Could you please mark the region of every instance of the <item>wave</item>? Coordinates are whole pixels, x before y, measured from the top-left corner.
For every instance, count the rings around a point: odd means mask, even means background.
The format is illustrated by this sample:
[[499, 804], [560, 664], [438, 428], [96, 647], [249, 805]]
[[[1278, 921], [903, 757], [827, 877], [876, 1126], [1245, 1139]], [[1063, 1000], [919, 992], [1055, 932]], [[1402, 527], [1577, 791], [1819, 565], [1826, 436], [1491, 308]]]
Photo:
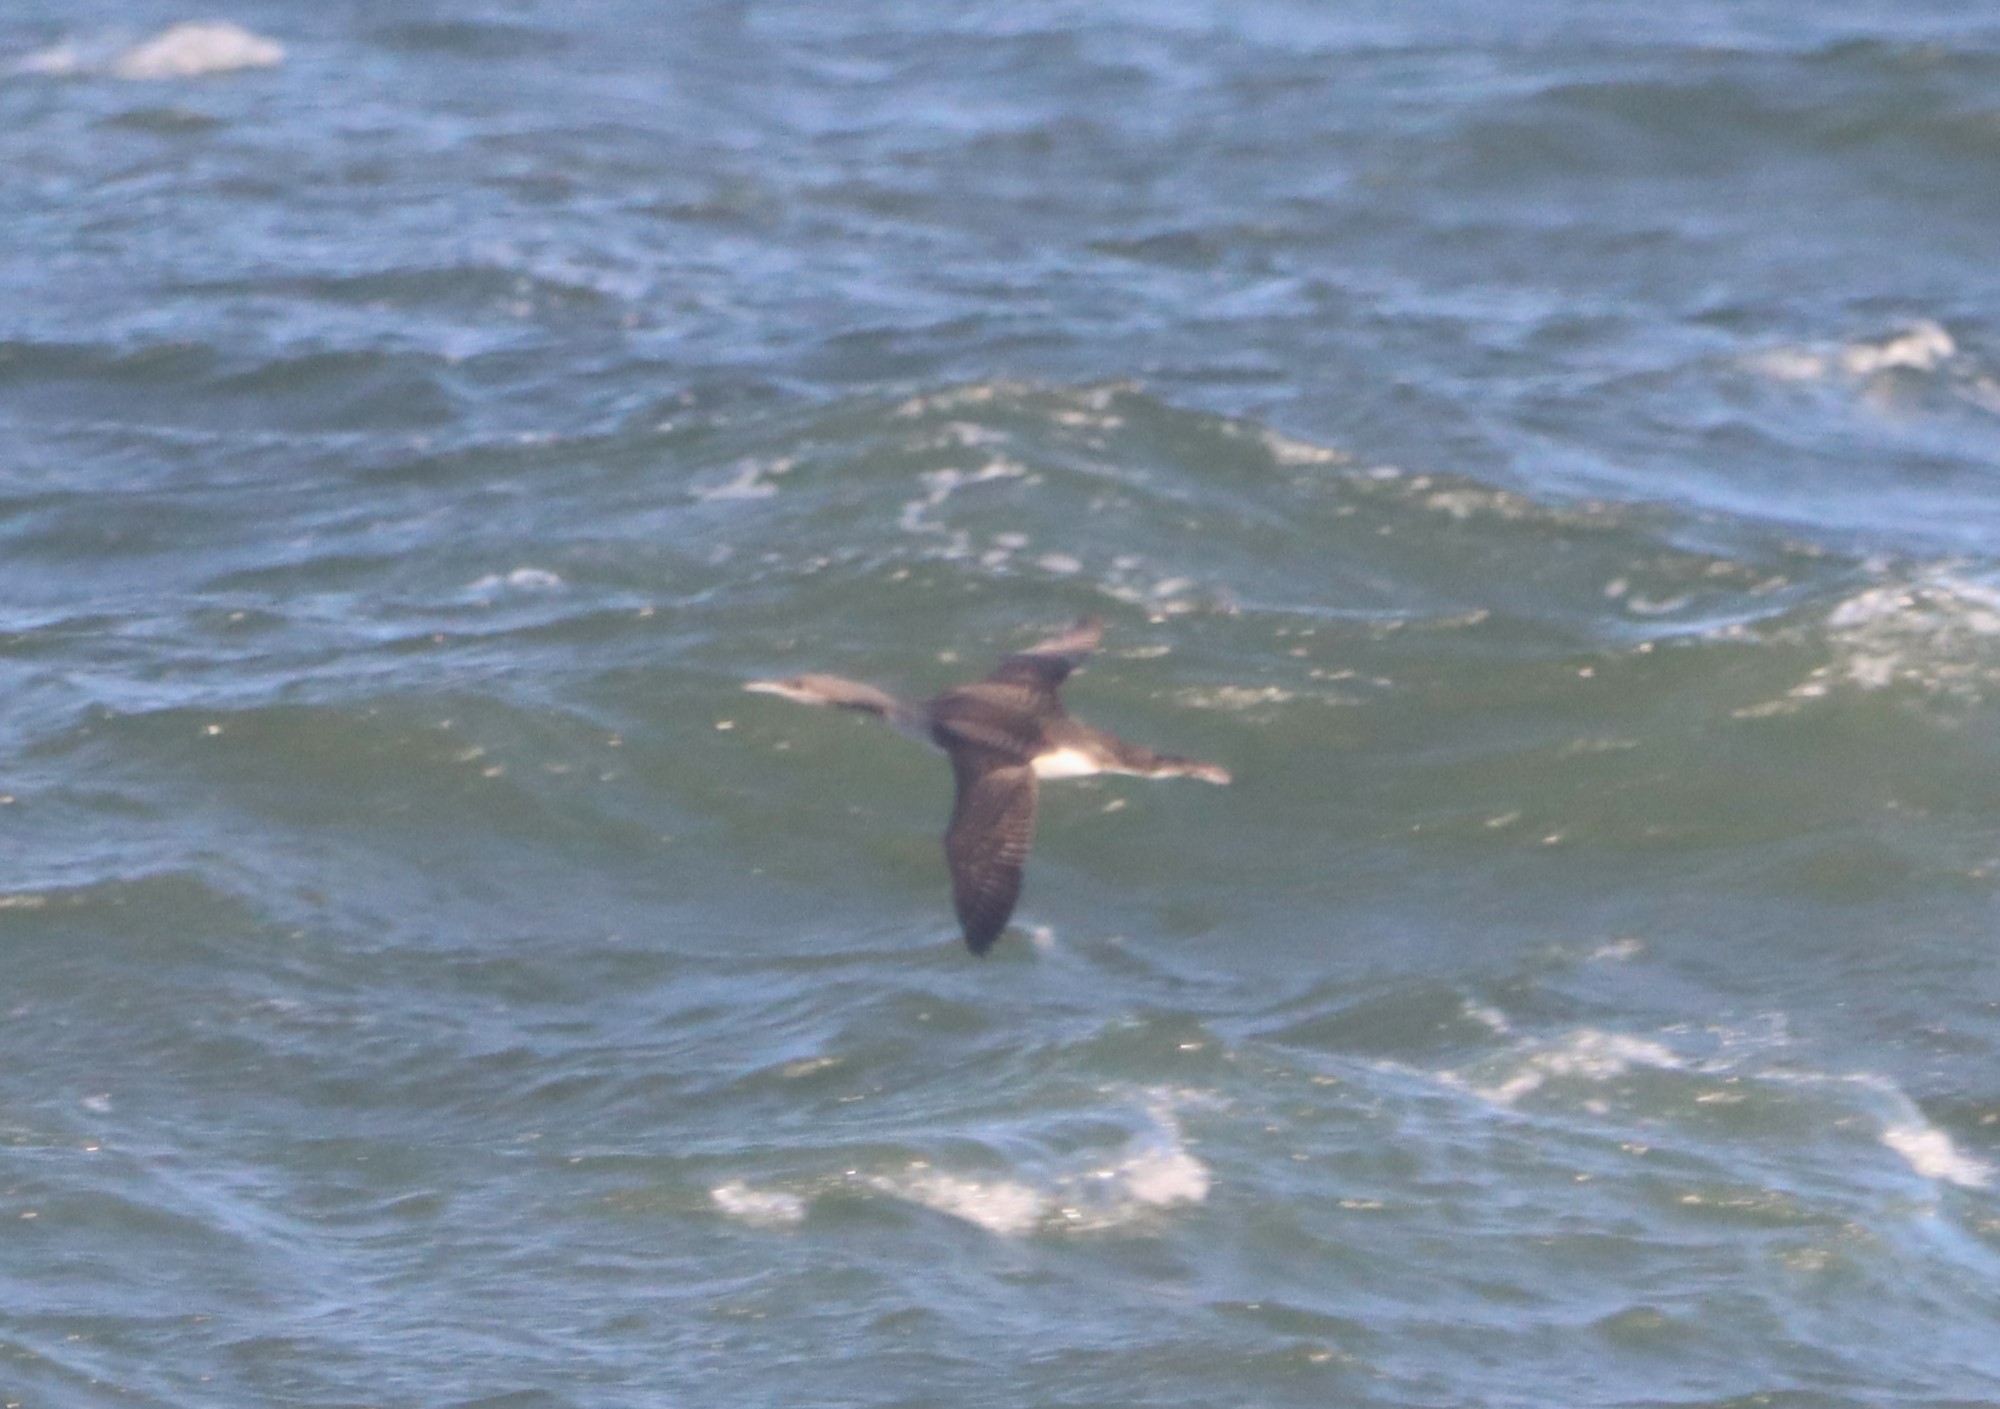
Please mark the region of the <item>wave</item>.
[[66, 41], [23, 58], [15, 66], [19, 73], [60, 77], [101, 76], [133, 82], [200, 77], [279, 66], [287, 59], [283, 44], [229, 21], [196, 21], [175, 24], [139, 42], [127, 44], [102, 38]]
[[1812, 703], [1851, 694], [1899, 691], [1933, 704], [1964, 708], [1984, 704], [2000, 684], [2000, 587], [1990, 574], [1958, 563], [1905, 566], [1877, 565], [1874, 580], [1815, 610], [1808, 622], [1785, 625], [1767, 634], [1770, 641], [1810, 643], [1828, 657], [1778, 697], [1734, 710], [1739, 718], [1795, 713]]
[[1833, 344], [1797, 344], [1772, 347], [1750, 353], [1743, 360], [1746, 367], [1775, 382], [1843, 386], [1875, 409], [1889, 410], [1909, 403], [1897, 379], [1913, 379], [1920, 385], [1934, 386], [1974, 408], [2000, 414], [2000, 383], [1979, 358], [1964, 349], [1943, 324], [1931, 318], [1918, 318], [1888, 334]]
[[[1438, 1073], [1444, 1082], [1511, 1111], [1539, 1098], [1551, 1112], [1565, 1111], [1646, 1128], [1648, 1144], [1675, 1144], [1667, 1132], [1677, 1119], [1691, 1136], [1703, 1122], [1688, 1123], [1696, 1110], [1758, 1105], [1762, 1113], [1731, 1125], [1732, 1133], [1750, 1140], [1788, 1130], [1827, 1139], [1860, 1120], [1872, 1122], [1876, 1142], [1925, 1180], [1970, 1189], [1985, 1188], [1994, 1178], [1993, 1166], [1961, 1150], [1951, 1133], [1935, 1124], [1893, 1079], [1875, 1072], [1819, 1072], [1786, 1059], [1763, 1060], [1761, 1054], [1790, 1045], [1776, 1017], [1752, 1030], [1674, 1028], [1648, 1037], [1587, 1026], [1521, 1040], [1470, 1067]], [[1805, 1110], [1790, 1109], [1787, 1092], [1811, 1091], [1817, 1099]], [[1647, 1091], [1631, 1084], [1631, 1077], [1656, 1073], [1662, 1083]], [[1803, 1116], [1804, 1132], [1793, 1130]]]
[[[1129, 1095], [1114, 1088], [1105, 1092], [1119, 1102], [1093, 1115], [1126, 1125], [1132, 1133], [1115, 1149], [1065, 1157], [1050, 1155], [1045, 1148], [1053, 1131], [1017, 1127], [1004, 1142], [973, 1136], [1003, 1161], [1004, 1173], [977, 1171], [939, 1157], [915, 1158], [895, 1167], [852, 1171], [837, 1180], [809, 1181], [802, 1189], [758, 1188], [739, 1178], [720, 1183], [710, 1190], [713, 1207], [726, 1217], [757, 1227], [788, 1228], [803, 1222], [815, 1198], [862, 1189], [942, 1213], [1004, 1238], [1059, 1231], [1098, 1232], [1122, 1228], [1172, 1208], [1203, 1203], [1213, 1183], [1209, 1167], [1191, 1152], [1178, 1116], [1179, 1107], [1206, 1099], [1197, 1093], [1153, 1087]], [[1019, 1153], [1042, 1145], [1042, 1153]]]

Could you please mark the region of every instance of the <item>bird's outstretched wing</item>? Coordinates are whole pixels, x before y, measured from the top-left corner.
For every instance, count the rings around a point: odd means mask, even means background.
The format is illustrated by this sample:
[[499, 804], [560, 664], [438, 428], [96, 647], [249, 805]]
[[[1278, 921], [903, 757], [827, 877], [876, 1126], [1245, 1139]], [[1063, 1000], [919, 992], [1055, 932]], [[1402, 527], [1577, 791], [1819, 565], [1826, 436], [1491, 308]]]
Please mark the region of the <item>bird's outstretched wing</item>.
[[1033, 833], [1037, 796], [1037, 783], [1031, 765], [1005, 753], [962, 746], [951, 752], [957, 787], [955, 807], [944, 843], [951, 876], [955, 906], [966, 943], [974, 954], [983, 955], [1003, 931], [1017, 903]]
[[1097, 649], [1103, 633], [1102, 621], [1086, 615], [1066, 630], [1022, 651], [1006, 657], [987, 679], [991, 682], [1025, 685], [1052, 693], [1083, 660]]

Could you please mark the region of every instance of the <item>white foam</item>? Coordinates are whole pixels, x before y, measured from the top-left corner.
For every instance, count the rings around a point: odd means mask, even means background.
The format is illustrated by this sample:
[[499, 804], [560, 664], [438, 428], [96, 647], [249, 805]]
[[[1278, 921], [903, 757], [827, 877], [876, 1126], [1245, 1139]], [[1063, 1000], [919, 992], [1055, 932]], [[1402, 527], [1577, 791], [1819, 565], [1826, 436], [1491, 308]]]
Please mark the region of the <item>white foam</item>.
[[1170, 1149], [1150, 1149], [1135, 1153], [1093, 1177], [1117, 1185], [1117, 1198], [1137, 1208], [1161, 1208], [1205, 1201], [1213, 1180], [1207, 1166], [1185, 1149], [1177, 1145]]
[[65, 41], [46, 49], [35, 51], [16, 62], [13, 67], [15, 72], [26, 74], [38, 74], [56, 77], [71, 76], [85, 71], [88, 66], [87, 58], [74, 41]]
[[691, 492], [696, 500], [706, 502], [767, 498], [776, 495], [779, 487], [768, 478], [786, 474], [795, 463], [791, 458], [781, 458], [766, 462], [749, 457], [738, 463], [734, 477], [720, 484], [696, 488]]
[[1645, 948], [1644, 941], [1628, 937], [1611, 941], [1598, 947], [1588, 956], [1590, 960], [1602, 962], [1622, 962], [1635, 959], [1644, 953]]
[[974, 383], [913, 397], [898, 405], [891, 414], [904, 418], [920, 418], [939, 411], [950, 411], [963, 407], [987, 405], [1003, 396], [1024, 396], [1033, 391], [1029, 384], [1022, 382], [997, 381], [989, 383]]
[[537, 568], [521, 567], [504, 574], [490, 574], [467, 584], [464, 590], [467, 594], [482, 595], [504, 590], [531, 592], [557, 591], [567, 585], [558, 573]]
[[1008, 433], [969, 422], [955, 421], [947, 424], [943, 429], [947, 444], [961, 448], [989, 447], [1009, 443], [1012, 438]]
[[1466, 1081], [1457, 1073], [1446, 1076], [1496, 1104], [1509, 1106], [1555, 1079], [1602, 1083], [1623, 1075], [1634, 1067], [1676, 1070], [1687, 1065], [1677, 1054], [1660, 1042], [1585, 1027], [1567, 1034], [1551, 1043], [1524, 1051], [1520, 1067], [1504, 1079], [1489, 1085]]
[[131, 81], [200, 76], [281, 65], [286, 55], [283, 45], [226, 20], [177, 24], [115, 57], [109, 69], [113, 76]]
[[1257, 434], [1276, 464], [1291, 466], [1295, 465], [1349, 463], [1353, 457], [1344, 452], [1286, 436], [1274, 430], [1264, 429]]
[[1898, 1083], [1885, 1076], [1866, 1072], [1825, 1079], [1870, 1093], [1880, 1125], [1878, 1140], [1902, 1158], [1914, 1172], [1925, 1178], [1966, 1187], [1985, 1187], [1993, 1176], [1990, 1166], [1960, 1151], [1948, 1132], [1936, 1127]]
[[1031, 1168], [993, 1177], [960, 1175], [934, 1169], [927, 1161], [917, 1161], [901, 1172], [866, 1177], [868, 1186], [969, 1222], [999, 1236], [1021, 1236], [1046, 1226], [1091, 1230], [1115, 1228], [1164, 1209], [1205, 1201], [1213, 1182], [1208, 1167], [1188, 1150], [1174, 1107], [1180, 1102], [1197, 1098], [1187, 1093], [1150, 1091], [1143, 1098], [1147, 1127], [1109, 1158], [1037, 1176]]
[[1904, 616], [1914, 607], [1924, 604], [1962, 603], [1979, 609], [1965, 616], [1967, 626], [1980, 635], [2000, 634], [2000, 593], [1989, 585], [1942, 576], [1935, 581], [1906, 587], [1885, 587], [1866, 590], [1842, 604], [1828, 617], [1831, 627], [1852, 628]]
[[920, 1162], [898, 1175], [869, 1177], [866, 1183], [884, 1192], [934, 1209], [1005, 1237], [1031, 1232], [1048, 1213], [1048, 1199], [1044, 1192], [1014, 1179], [983, 1180], [937, 1172]]
[[[1706, 1076], [1729, 1074], [1731, 1081], [1812, 1087], [1841, 1093], [1840, 1104], [1852, 1112], [1855, 1092], [1861, 1092], [1864, 1113], [1878, 1123], [1877, 1139], [1923, 1178], [1968, 1188], [1986, 1188], [1995, 1176], [1991, 1165], [1960, 1150], [1948, 1132], [1934, 1125], [1903, 1089], [1889, 1078], [1871, 1073], [1834, 1074], [1788, 1067], [1746, 1069], [1746, 1058], [1791, 1044], [1782, 1015], [1773, 1014], [1749, 1030], [1705, 1029], [1705, 1035], [1717, 1040], [1717, 1050], [1700, 1062], [1684, 1058], [1662, 1042], [1589, 1028], [1578, 1029], [1547, 1042], [1525, 1045], [1514, 1054], [1520, 1064], [1501, 1080], [1479, 1084], [1454, 1071], [1441, 1073], [1442, 1080], [1507, 1108], [1555, 1079], [1595, 1083], [1610, 1081], [1637, 1067], [1697, 1071]], [[1694, 1097], [1697, 1104], [1735, 1104], [1746, 1100], [1749, 1087], [1740, 1084], [1731, 1089], [1710, 1090]], [[1607, 1113], [1602, 1102], [1584, 1101], [1585, 1110]], [[1853, 1115], [1836, 1116], [1836, 1124], [1853, 1124]]]
[[1770, 349], [1753, 354], [1745, 360], [1751, 368], [1775, 380], [1790, 382], [1821, 381], [1838, 372], [1860, 381], [1890, 370], [1935, 371], [1959, 354], [1956, 342], [1942, 325], [1931, 319], [1920, 317], [1894, 333], [1879, 339], [1857, 340], [1832, 349], [1788, 347]]
[[[1507, 521], [1518, 521], [1537, 516], [1540, 512], [1531, 500], [1506, 491], [1483, 486], [1462, 485], [1427, 492], [1422, 501], [1426, 507], [1445, 514], [1456, 521], [1464, 521], [1479, 516], [1490, 516]], [[1426, 488], [1422, 480], [1412, 484], [1416, 488]]]
[[752, 1226], [774, 1228], [797, 1226], [803, 1219], [806, 1207], [805, 1201], [797, 1195], [781, 1191], [756, 1190], [741, 1181], [729, 1181], [710, 1190], [713, 1202], [724, 1214]]
[[1756, 353], [1747, 359], [1748, 365], [1775, 380], [1795, 382], [1814, 381], [1825, 377], [1829, 369], [1829, 359], [1823, 355], [1797, 349], [1779, 348]]
[[1841, 367], [1851, 375], [1866, 376], [1896, 368], [1930, 371], [1957, 353], [1956, 345], [1947, 330], [1933, 320], [1919, 319], [1899, 334], [1877, 342], [1859, 342], [1848, 345], [1841, 352]]
[[1193, 1092], [1149, 1088], [1139, 1094], [1144, 1127], [1108, 1156], [1067, 1160], [1050, 1170], [1031, 1159], [995, 1173], [954, 1172], [920, 1158], [893, 1172], [846, 1171], [842, 1176], [817, 1180], [805, 1195], [753, 1187], [741, 1180], [731, 1180], [709, 1190], [712, 1202], [723, 1215], [758, 1228], [791, 1228], [802, 1222], [812, 1196], [856, 1185], [951, 1216], [1000, 1237], [1019, 1237], [1047, 1228], [1098, 1230], [1118, 1227], [1161, 1210], [1205, 1201], [1212, 1182], [1208, 1167], [1189, 1151], [1176, 1114], [1176, 1107], [1209, 1099]]
[[108, 46], [72, 40], [29, 55], [16, 66], [18, 71], [55, 76], [75, 76], [101, 73], [118, 79], [141, 81], [193, 77], [279, 66], [287, 55], [282, 44], [228, 21], [199, 21], [176, 24], [134, 45], [109, 51]]
[[1885, 1125], [1880, 1137], [1883, 1144], [1904, 1158], [1913, 1170], [1924, 1177], [1967, 1187], [1984, 1187], [1990, 1180], [1993, 1172], [1986, 1164], [1959, 1151], [1949, 1134], [1919, 1118], [1916, 1122], [1902, 1122]]
[[924, 472], [919, 477], [925, 488], [923, 495], [905, 502], [898, 514], [898, 527], [910, 534], [943, 534], [951, 541], [943, 556], [964, 557], [970, 552], [969, 536], [933, 519], [931, 514], [964, 487], [996, 480], [1025, 478], [1028, 472], [1023, 465], [1000, 456], [970, 474], [952, 467]]
[[1900, 684], [1928, 694], [1980, 701], [1989, 686], [2000, 682], [2000, 591], [1989, 583], [1961, 576], [1950, 569], [1936, 569], [1914, 580], [1870, 586], [1843, 601], [1827, 616], [1825, 630], [1835, 658], [1793, 689], [1787, 698], [1802, 700], [1824, 696], [1837, 685], [1871, 692]]
[[1280, 686], [1251, 687], [1228, 685], [1209, 689], [1195, 688], [1179, 691], [1176, 699], [1192, 708], [1233, 712], [1243, 712], [1290, 702], [1295, 698], [1294, 693]]

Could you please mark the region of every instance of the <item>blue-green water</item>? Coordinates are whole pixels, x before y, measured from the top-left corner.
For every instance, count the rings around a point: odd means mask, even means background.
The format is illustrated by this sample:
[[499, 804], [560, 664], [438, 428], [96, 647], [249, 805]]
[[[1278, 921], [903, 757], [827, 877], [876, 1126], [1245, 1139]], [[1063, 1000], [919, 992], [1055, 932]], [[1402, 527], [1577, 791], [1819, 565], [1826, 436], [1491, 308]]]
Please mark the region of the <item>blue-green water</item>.
[[[5, 1406], [1483, 1405], [1959, 1406], [2000, 1402], [2000, 15], [1962, 3], [1234, 4], [258, 3], [191, 37], [166, 5], [15, 0], [0, 13], [0, 1395]], [[958, 944], [938, 842], [952, 783], [940, 758], [871, 723], [741, 692], [744, 679], [815, 669], [932, 691], [1084, 611], [1107, 618], [1106, 650], [1067, 690], [1082, 718], [1235, 772], [1230, 789], [1116, 779], [1050, 784], [1018, 924], [983, 963]]]

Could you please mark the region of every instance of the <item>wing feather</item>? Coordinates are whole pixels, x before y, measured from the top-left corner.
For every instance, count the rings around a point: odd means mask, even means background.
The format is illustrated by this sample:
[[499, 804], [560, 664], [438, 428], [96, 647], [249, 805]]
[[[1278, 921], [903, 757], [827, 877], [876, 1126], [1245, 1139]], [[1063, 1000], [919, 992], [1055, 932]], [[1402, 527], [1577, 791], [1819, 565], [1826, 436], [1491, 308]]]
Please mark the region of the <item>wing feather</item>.
[[1004, 659], [987, 679], [991, 682], [1025, 685], [1051, 694], [1082, 661], [1097, 649], [1103, 633], [1102, 621], [1092, 616], [1084, 616], [1064, 631]]
[[1017, 903], [1034, 828], [1037, 788], [1033, 768], [1002, 753], [960, 747], [951, 755], [957, 782], [956, 805], [944, 840], [956, 910], [968, 948], [983, 956], [1003, 931]]

